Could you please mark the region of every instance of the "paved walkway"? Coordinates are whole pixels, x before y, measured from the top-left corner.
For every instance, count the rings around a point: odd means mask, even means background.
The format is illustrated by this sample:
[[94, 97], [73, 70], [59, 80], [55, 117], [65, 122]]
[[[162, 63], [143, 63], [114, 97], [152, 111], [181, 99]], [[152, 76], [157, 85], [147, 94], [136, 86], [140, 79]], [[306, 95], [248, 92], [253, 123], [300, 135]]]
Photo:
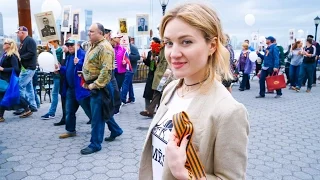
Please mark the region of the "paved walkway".
[[[30, 180], [45, 179], [56, 179], [61, 180], [83, 179], [138, 180], [137, 174], [142, 147], [148, 126], [151, 120], [140, 116], [138, 112], [144, 109], [144, 100], [141, 98], [145, 84], [135, 84], [137, 102], [123, 107], [121, 114], [116, 116], [116, 120], [124, 130], [124, 134], [113, 142], [104, 142], [102, 150], [96, 154], [85, 156], [80, 155], [80, 149], [86, 147], [90, 139], [90, 126], [85, 123], [89, 120], [80, 109], [77, 115], [77, 125], [78, 137], [60, 140], [58, 135], [65, 132], [64, 127], [54, 127], [53, 123], [61, 119], [59, 111], [55, 120], [41, 121], [40, 116], [46, 113], [49, 107], [48, 103], [42, 105], [40, 111], [27, 119], [20, 119], [13, 116], [11, 111], [5, 114], [6, 122], [0, 124], [0, 180], [5, 179], [9, 180], [18, 179]], [[320, 84], [312, 90], [312, 93], [308, 94], [303, 91], [298, 93], [284, 89], [284, 96], [280, 99], [274, 99], [272, 94], [263, 99], [255, 99], [254, 96], [258, 94], [257, 79], [252, 82], [252, 90], [239, 93], [235, 85], [233, 94], [235, 98], [246, 106], [249, 112], [251, 129], [248, 153], [249, 157], [247, 179], [255, 179], [262, 180], [266, 179], [279, 180], [311, 179], [320, 180], [320, 112]], [[106, 130], [105, 136], [109, 135], [110, 131]]]

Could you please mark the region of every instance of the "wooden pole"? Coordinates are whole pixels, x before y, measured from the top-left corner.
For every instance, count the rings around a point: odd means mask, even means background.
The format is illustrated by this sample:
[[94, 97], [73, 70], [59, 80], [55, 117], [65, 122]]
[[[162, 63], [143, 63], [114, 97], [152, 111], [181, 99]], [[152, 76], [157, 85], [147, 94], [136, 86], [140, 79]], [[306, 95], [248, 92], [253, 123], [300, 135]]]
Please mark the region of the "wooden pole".
[[31, 17], [30, 4], [30, 0], [17, 0], [18, 13], [19, 25], [19, 26], [23, 26], [27, 27], [29, 32], [29, 36], [33, 37], [32, 36], [32, 28]]

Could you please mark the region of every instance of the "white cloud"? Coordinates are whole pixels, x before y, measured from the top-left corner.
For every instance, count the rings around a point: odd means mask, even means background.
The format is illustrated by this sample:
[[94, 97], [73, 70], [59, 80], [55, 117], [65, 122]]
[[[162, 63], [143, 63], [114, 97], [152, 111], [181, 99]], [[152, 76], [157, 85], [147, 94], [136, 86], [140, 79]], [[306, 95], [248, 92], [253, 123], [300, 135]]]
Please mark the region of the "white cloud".
[[[304, 3], [300, 0], [244, 0], [240, 1], [236, 0], [204, 0], [208, 3], [212, 5], [220, 17], [225, 31], [232, 34], [236, 34], [239, 40], [249, 38], [252, 31], [260, 30], [260, 32], [266, 35], [272, 35], [280, 37], [280, 41], [286, 41], [288, 30], [292, 28], [301, 29], [310, 33], [314, 33], [314, 24], [313, 20], [320, 12], [316, 5], [319, 4], [318, 0], [309, 0], [308, 3]], [[153, 20], [153, 28], [154, 30], [162, 18], [162, 10], [158, 0], [118, 0], [114, 1], [96, 0], [60, 0], [62, 5], [72, 5], [74, 9], [89, 9], [93, 10], [93, 22], [99, 22], [111, 29], [118, 30], [118, 18], [127, 18], [129, 27], [135, 25], [135, 18], [136, 14], [145, 13], [150, 14], [150, 19]], [[10, 34], [15, 31], [18, 23], [16, 0], [0, 0], [0, 12], [2, 12], [4, 19], [4, 29], [6, 34]], [[31, 14], [40, 13], [43, 0], [31, 0]], [[250, 27], [244, 23], [244, 16], [249, 13], [255, 14], [256, 22], [254, 26]], [[178, 3], [186, 2], [186, 0], [169, 0], [168, 10]], [[80, 19], [80, 28], [84, 30], [84, 15]], [[150, 3], [152, 1], [152, 7]]]

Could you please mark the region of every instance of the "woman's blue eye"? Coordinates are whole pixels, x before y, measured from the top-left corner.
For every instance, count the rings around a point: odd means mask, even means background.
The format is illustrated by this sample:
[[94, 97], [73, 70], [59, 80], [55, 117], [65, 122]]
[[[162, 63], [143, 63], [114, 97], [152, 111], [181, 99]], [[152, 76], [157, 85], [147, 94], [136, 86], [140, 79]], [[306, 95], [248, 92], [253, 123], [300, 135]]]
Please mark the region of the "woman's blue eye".
[[186, 45], [189, 44], [193, 43], [191, 42], [193, 41], [186, 40], [185, 39], [182, 43]]
[[172, 46], [174, 44], [172, 42], [168, 41], [163, 43], [167, 46]]

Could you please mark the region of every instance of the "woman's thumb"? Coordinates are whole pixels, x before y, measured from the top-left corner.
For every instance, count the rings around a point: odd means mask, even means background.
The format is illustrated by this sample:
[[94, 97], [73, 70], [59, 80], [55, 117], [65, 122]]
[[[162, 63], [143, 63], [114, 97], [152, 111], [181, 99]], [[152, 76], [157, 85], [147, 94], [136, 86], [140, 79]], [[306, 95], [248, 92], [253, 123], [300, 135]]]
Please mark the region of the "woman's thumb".
[[191, 137], [191, 135], [189, 134], [185, 136], [181, 142], [180, 147], [182, 147], [186, 149], [189, 141]]

